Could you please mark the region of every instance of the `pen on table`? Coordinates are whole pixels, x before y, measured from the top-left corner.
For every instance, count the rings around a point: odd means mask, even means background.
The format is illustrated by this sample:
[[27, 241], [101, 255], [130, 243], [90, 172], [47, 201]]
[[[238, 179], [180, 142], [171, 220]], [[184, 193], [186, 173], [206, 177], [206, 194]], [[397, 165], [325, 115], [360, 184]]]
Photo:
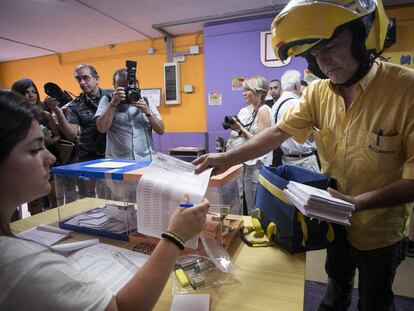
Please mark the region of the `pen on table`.
[[117, 252], [113, 254], [113, 257], [118, 260], [121, 264], [125, 266], [125, 267], [133, 272], [135, 272], [137, 271], [139, 267], [133, 262], [129, 259], [122, 253], [121, 252]]
[[181, 203], [180, 202], [179, 207], [185, 208], [189, 208], [194, 206], [193, 205], [192, 203]]
[[377, 133], [376, 140], [376, 145], [379, 146], [380, 141], [380, 137], [384, 134], [383, 133], [382, 129], [379, 129]]

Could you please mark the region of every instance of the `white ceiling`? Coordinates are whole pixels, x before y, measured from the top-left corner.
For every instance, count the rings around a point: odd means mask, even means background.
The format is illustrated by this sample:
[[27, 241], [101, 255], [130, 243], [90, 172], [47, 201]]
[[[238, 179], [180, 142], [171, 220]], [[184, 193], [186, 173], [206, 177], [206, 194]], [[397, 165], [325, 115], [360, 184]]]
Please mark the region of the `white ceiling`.
[[[202, 31], [204, 25], [209, 22], [253, 16], [273, 15], [283, 7], [287, 0], [0, 0], [0, 62], [29, 58], [126, 42], [163, 37], [165, 31], [173, 36], [177, 35]], [[414, 3], [414, 0], [384, 0], [384, 5]]]

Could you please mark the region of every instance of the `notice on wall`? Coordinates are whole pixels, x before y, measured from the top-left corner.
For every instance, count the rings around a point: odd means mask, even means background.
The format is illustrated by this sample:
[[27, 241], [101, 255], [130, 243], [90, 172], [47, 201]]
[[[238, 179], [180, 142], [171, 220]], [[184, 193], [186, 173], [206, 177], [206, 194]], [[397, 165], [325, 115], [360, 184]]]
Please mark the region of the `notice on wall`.
[[237, 76], [233, 76], [231, 82], [232, 90], [243, 90], [242, 84], [246, 78], [245, 77]]
[[282, 62], [274, 52], [272, 45], [272, 34], [269, 30], [265, 32], [261, 32], [260, 35], [260, 57], [262, 65], [266, 66], [267, 67], [281, 67], [285, 66], [289, 64], [291, 60], [291, 57]]
[[309, 84], [314, 81], [320, 79], [312, 73], [309, 69], [305, 69], [303, 73], [304, 81], [308, 83]]
[[208, 105], [222, 105], [222, 93], [218, 91], [210, 91], [208, 94]]
[[141, 94], [142, 96], [147, 98], [148, 101], [157, 107], [159, 107], [161, 104], [161, 88], [150, 88], [146, 89], [141, 89]]

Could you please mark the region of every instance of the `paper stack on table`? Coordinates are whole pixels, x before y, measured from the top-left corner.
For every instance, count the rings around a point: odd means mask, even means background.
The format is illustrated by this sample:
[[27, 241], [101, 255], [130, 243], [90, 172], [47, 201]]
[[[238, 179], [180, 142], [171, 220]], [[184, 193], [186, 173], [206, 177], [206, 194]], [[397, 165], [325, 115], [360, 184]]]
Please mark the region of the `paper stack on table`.
[[46, 246], [50, 246], [62, 240], [71, 236], [71, 231], [62, 229], [55, 227], [43, 224], [17, 234], [18, 237], [30, 240], [37, 242]]
[[136, 231], [136, 211], [133, 205], [119, 205], [107, 203], [103, 208], [96, 208], [90, 211], [78, 215], [66, 221], [65, 224], [84, 227], [116, 233], [127, 233]]
[[349, 218], [351, 216], [354, 209], [354, 205], [346, 201], [331, 196], [327, 191], [292, 181], [290, 181], [287, 187], [287, 189], [283, 190], [287, 197], [291, 202], [294, 205], [306, 216], [328, 221], [344, 225], [350, 225]]

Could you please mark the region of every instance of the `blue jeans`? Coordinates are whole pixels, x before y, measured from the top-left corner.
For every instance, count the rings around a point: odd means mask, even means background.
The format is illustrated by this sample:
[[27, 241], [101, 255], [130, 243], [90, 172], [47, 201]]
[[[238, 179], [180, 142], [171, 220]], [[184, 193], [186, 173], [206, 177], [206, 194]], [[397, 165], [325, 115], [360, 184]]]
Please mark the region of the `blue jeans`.
[[244, 193], [245, 203], [247, 207], [247, 215], [252, 215], [254, 208], [254, 202], [257, 185], [261, 167], [263, 164], [260, 160], [256, 164], [252, 165], [248, 165], [244, 164], [243, 175], [238, 177], [237, 181], [238, 183], [239, 193], [241, 197]]
[[354, 247], [346, 240], [342, 243], [327, 249], [327, 256], [325, 265], [325, 269], [328, 275], [328, 283], [326, 292], [318, 310], [322, 311], [327, 310], [333, 310], [338, 311], [347, 310], [351, 303], [355, 272], [357, 268], [359, 272], [359, 284], [358, 282], [359, 294], [358, 309], [365, 311], [395, 310], [394, 303], [394, 295], [392, 290], [392, 286], [397, 268], [401, 262], [405, 257], [407, 246], [407, 240], [406, 238], [387, 247], [365, 251], [360, 250]]

